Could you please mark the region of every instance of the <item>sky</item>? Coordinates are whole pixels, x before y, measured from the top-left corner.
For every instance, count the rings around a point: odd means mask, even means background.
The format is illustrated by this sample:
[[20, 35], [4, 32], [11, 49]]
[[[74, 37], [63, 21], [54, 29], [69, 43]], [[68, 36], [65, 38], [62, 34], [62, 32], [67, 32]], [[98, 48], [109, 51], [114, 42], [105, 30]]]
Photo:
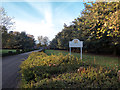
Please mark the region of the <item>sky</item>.
[[5, 1], [7, 2], [2, 2], [2, 6], [5, 10], [6, 11], [8, 16], [13, 17], [14, 17], [13, 20], [15, 23], [15, 28], [11, 30], [14, 31], [20, 31], [18, 32], [24, 31], [28, 34], [34, 35], [34, 36], [37, 41], [37, 37], [42, 35], [43, 36], [47, 36], [50, 40], [51, 41], [54, 37], [55, 39], [55, 34], [56, 36], [58, 32], [62, 31], [64, 23], [67, 23], [65, 24], [70, 25], [73, 20], [79, 16], [84, 8], [84, 6], [83, 2], [51, 2], [47, 1], [45, 2], [41, 1], [33, 2], [34, 1], [30, 2], [29, 0], [26, 1], [20, 2], [13, 2]]

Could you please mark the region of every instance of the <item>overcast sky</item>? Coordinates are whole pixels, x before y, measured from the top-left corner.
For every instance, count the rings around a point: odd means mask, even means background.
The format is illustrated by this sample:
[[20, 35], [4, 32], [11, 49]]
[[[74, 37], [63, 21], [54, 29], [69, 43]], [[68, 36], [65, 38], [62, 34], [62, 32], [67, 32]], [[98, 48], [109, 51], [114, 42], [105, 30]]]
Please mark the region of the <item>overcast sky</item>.
[[13, 31], [17, 31], [21, 32], [22, 31], [26, 31], [27, 34], [31, 34], [34, 35], [35, 39], [37, 39], [37, 37], [41, 35], [44, 36], [48, 36], [50, 40], [52, 40], [58, 32], [62, 31], [64, 23], [67, 23], [65, 24], [70, 25], [70, 21], [71, 22], [80, 15], [81, 11], [84, 9], [84, 5], [83, 2], [31, 2], [28, 0], [27, 1], [21, 2], [2, 2], [2, 7], [4, 7], [6, 12], [7, 12], [7, 15], [11, 17], [14, 17], [15, 25], [16, 26], [14, 30], [13, 28]]

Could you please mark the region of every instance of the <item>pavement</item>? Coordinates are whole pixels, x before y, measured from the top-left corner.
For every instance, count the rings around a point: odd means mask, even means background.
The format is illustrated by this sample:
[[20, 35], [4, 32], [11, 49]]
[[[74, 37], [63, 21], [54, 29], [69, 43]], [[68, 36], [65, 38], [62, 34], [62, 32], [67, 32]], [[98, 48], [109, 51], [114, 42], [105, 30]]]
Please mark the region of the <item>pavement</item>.
[[20, 69], [19, 66], [23, 60], [24, 62], [25, 58], [26, 60], [28, 56], [31, 52], [36, 52], [41, 50], [34, 50], [36, 51], [32, 51], [30, 52], [24, 53], [17, 55], [10, 56], [2, 57], [2, 86], [3, 90], [5, 89], [3, 88], [17, 88], [18, 83], [20, 79], [19, 77], [21, 75], [18, 73]]

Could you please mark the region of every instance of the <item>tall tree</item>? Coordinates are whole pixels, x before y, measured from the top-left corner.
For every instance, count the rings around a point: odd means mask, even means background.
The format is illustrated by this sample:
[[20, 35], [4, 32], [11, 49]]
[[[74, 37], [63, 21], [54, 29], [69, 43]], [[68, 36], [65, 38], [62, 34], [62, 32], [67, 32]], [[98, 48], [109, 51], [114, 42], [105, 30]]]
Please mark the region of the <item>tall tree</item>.
[[[77, 38], [84, 41], [84, 49], [93, 50], [97, 52], [100, 52], [98, 51], [102, 49], [100, 48], [107, 48], [107, 50], [114, 50], [114, 54], [117, 50], [120, 50], [120, 19], [119, 15], [120, 11], [120, 1], [116, 2], [92, 2], [88, 4], [89, 3], [84, 3], [85, 8], [82, 12], [80, 17], [78, 17], [74, 20], [70, 26], [66, 26], [68, 25], [64, 24], [64, 29], [56, 35], [56, 36], [51, 43], [51, 47], [53, 45], [60, 49], [64, 48], [68, 48], [68, 42], [72, 39]], [[54, 41], [55, 43], [55, 44], [53, 43]]]
[[8, 16], [4, 9], [5, 8], [0, 7], [0, 33], [2, 36], [2, 48], [6, 48], [6, 43], [9, 38], [8, 32], [7, 31], [13, 26], [14, 22], [12, 22], [12, 18]]
[[43, 40], [43, 36], [38, 36], [38, 40], [40, 47], [42, 44]]
[[39, 47], [44, 46], [48, 46], [49, 42], [49, 38], [47, 36], [43, 37], [44, 36], [38, 36], [38, 42], [40, 42], [36, 45]]
[[2, 33], [7, 32], [7, 30], [11, 28], [13, 26], [14, 22], [11, 20], [14, 18], [9, 17], [6, 12], [4, 8], [0, 7], [0, 24], [1, 32], [4, 32]]
[[43, 39], [43, 44], [46, 46], [48, 46], [49, 42], [49, 39], [46, 35]]
[[89, 28], [85, 31], [88, 31], [88, 33], [87, 33], [89, 37], [88, 39], [90, 39], [90, 40], [95, 42], [97, 47], [97, 48], [101, 48], [99, 47], [105, 44], [109, 44], [108, 45], [113, 47], [114, 49], [114, 53], [115, 53], [117, 48], [118, 48], [120, 44], [119, 40], [120, 42], [120, 19], [119, 15], [120, 11], [120, 2], [94, 2], [96, 3], [91, 3], [91, 5], [89, 4], [85, 4], [85, 10], [83, 10], [82, 15], [86, 18], [84, 22], [85, 22], [85, 28], [88, 24]]

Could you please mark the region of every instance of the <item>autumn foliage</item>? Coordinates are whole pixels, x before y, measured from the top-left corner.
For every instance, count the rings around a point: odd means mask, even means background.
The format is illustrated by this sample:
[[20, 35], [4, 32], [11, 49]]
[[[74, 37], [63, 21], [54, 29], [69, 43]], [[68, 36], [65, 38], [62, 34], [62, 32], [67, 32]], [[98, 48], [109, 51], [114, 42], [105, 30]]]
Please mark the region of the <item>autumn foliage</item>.
[[73, 56], [68, 55], [64, 56], [62, 54], [56, 55], [52, 55], [48, 56], [48, 55], [42, 52], [35, 52], [31, 53], [27, 60], [23, 61], [20, 67], [21, 68], [20, 72], [21, 74], [22, 82], [21, 87], [24, 88], [120, 88], [118, 79], [117, 70], [111, 70], [107, 68], [99, 66], [91, 65], [87, 63], [85, 63], [81, 60]]

